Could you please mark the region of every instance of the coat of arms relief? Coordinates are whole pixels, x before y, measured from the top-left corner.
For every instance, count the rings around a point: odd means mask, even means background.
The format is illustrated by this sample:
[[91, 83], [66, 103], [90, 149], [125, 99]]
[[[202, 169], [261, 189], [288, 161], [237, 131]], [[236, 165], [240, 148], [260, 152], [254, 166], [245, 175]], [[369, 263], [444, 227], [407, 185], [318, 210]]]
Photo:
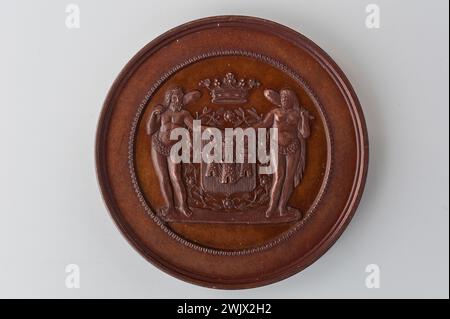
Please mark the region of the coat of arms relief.
[[[166, 221], [214, 223], [241, 223], [246, 224], [288, 222], [301, 219], [302, 215], [296, 208], [288, 206], [288, 201], [293, 191], [301, 182], [306, 164], [306, 142], [310, 134], [310, 122], [312, 118], [306, 109], [301, 107], [295, 92], [289, 88], [261, 89], [262, 84], [254, 79], [237, 78], [234, 74], [228, 73], [222, 78], [203, 79], [199, 81], [199, 88], [209, 93], [211, 105], [204, 106], [202, 111], [191, 114], [186, 108], [200, 98], [202, 92], [198, 90], [186, 92], [180, 86], [165, 91], [164, 101], [153, 109], [147, 121], [147, 133], [152, 139], [152, 161], [158, 176], [165, 205], [158, 210], [159, 216]], [[170, 131], [176, 128], [186, 128], [191, 134], [196, 121], [201, 123], [201, 128], [214, 128], [222, 132], [227, 129], [276, 129], [277, 133], [276, 147], [277, 159], [273, 172], [269, 174], [260, 174], [260, 168], [271, 164], [249, 159], [249, 150], [262, 143], [256, 133], [257, 139], [242, 138], [243, 144], [239, 149], [234, 145], [232, 151], [237, 157], [241, 156], [239, 161], [185, 162], [174, 162], [171, 158], [171, 148], [178, 141], [170, 139]], [[250, 90], [257, 90], [275, 107], [265, 114], [259, 114], [255, 108], [247, 105]], [[223, 139], [219, 147], [224, 154], [227, 145]], [[265, 147], [269, 147], [270, 136], [264, 140]], [[211, 142], [202, 139], [202, 146]]]

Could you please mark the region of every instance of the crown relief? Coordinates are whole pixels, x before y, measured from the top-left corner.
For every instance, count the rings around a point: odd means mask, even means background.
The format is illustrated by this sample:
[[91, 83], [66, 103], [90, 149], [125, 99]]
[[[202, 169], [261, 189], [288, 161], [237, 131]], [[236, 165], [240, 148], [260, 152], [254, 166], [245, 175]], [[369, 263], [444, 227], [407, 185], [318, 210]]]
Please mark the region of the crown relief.
[[254, 79], [237, 79], [235, 75], [229, 72], [224, 77], [221, 81], [217, 78], [211, 79], [204, 79], [199, 82], [199, 86], [207, 88], [210, 92], [211, 100], [212, 103], [220, 104], [233, 103], [246, 103], [248, 99], [248, 94], [251, 89], [256, 88], [260, 86], [260, 82]]

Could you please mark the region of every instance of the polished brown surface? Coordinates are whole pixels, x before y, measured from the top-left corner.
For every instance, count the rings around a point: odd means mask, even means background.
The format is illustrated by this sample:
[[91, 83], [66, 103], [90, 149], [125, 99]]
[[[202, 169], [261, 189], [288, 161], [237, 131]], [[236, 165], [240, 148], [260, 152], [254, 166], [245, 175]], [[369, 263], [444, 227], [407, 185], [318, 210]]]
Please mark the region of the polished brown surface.
[[[140, 253], [157, 266], [179, 278], [202, 285], [220, 288], [250, 288], [280, 280], [301, 270], [319, 258], [339, 236], [352, 217], [361, 196], [367, 171], [368, 146], [364, 120], [355, 94], [342, 72], [326, 54], [310, 41], [294, 31], [269, 21], [246, 17], [225, 16], [198, 20], [172, 30], [151, 42], [134, 57], [118, 77], [106, 100], [99, 124], [97, 140], [97, 160], [98, 176], [104, 197], [113, 218], [127, 238]], [[184, 164], [168, 167], [164, 150], [166, 122], [188, 127], [193, 118], [200, 118], [203, 125], [218, 127], [276, 127], [284, 133], [279, 142], [282, 162], [274, 175], [267, 179], [251, 174], [256, 166], [246, 165], [246, 174], [235, 173], [243, 166], [233, 164], [214, 167], [198, 164], [196, 173], [189, 173], [192, 167]], [[247, 80], [245, 90], [219, 83], [223, 86], [213, 90], [209, 80], [228, 78]], [[251, 119], [252, 109], [259, 115], [244, 125], [240, 114]], [[181, 101], [178, 108], [171, 108], [167, 97]], [[195, 190], [202, 192], [200, 200]], [[169, 93], [176, 87], [177, 94]]]

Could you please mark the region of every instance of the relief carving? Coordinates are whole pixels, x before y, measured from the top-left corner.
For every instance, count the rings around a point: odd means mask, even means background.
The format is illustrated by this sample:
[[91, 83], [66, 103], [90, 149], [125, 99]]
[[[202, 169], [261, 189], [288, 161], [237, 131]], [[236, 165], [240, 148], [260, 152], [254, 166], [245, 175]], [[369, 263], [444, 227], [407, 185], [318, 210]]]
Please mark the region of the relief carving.
[[152, 159], [160, 184], [161, 190], [166, 206], [160, 209], [160, 213], [163, 217], [169, 214], [177, 214], [176, 209], [187, 217], [191, 216], [192, 212], [188, 206], [186, 190], [182, 177], [182, 163], [175, 163], [170, 160], [170, 153], [171, 147], [177, 142], [170, 139], [170, 134], [173, 129], [178, 128], [191, 128], [193, 123], [193, 118], [189, 112], [182, 107], [198, 99], [202, 94], [198, 91], [193, 91], [185, 94], [180, 86], [166, 91], [163, 104], [157, 105], [151, 113], [147, 122], [147, 134], [151, 136], [152, 140]]
[[219, 80], [218, 78], [201, 80], [199, 83], [199, 86], [207, 88], [210, 92], [211, 98], [212, 103], [220, 104], [235, 103], [239, 104], [247, 102], [248, 94], [248, 90], [259, 87], [260, 83], [253, 79], [244, 79], [242, 78], [238, 80], [233, 73], [227, 73], [223, 79]]
[[[183, 107], [201, 96], [199, 91], [184, 93], [180, 87], [168, 90], [165, 94], [164, 102], [154, 108], [147, 121], [147, 133], [152, 139], [152, 159], [160, 184], [165, 206], [159, 209], [159, 215], [166, 221], [222, 223], [269, 223], [284, 222], [301, 219], [301, 212], [287, 204], [294, 190], [299, 184], [304, 174], [306, 157], [306, 141], [310, 134], [310, 120], [314, 118], [300, 104], [295, 92], [289, 89], [282, 89], [278, 92], [268, 88], [260, 93], [276, 107], [264, 115], [249, 107], [236, 107], [232, 105], [247, 102], [248, 90], [260, 86], [257, 80], [237, 80], [233, 74], [227, 73], [222, 82], [215, 80], [202, 80], [199, 85], [208, 89], [211, 96], [211, 103], [228, 105], [218, 108], [206, 107], [194, 117]], [[273, 174], [258, 174], [258, 168], [267, 164], [249, 161], [246, 156], [243, 162], [175, 163], [170, 159], [170, 149], [178, 140], [170, 140], [170, 132], [175, 128], [187, 128], [192, 133], [194, 120], [201, 121], [201, 129], [212, 128], [222, 131], [228, 128], [263, 128], [267, 129], [274, 128], [278, 129], [278, 158]], [[244, 148], [245, 154], [249, 145], [247, 139]]]
[[297, 213], [297, 209], [287, 206], [287, 203], [295, 187], [297, 187], [303, 177], [306, 161], [306, 140], [310, 135], [310, 120], [314, 118], [309, 115], [308, 111], [300, 106], [295, 92], [289, 89], [283, 89], [278, 92], [268, 89], [264, 91], [264, 97], [277, 107], [268, 113], [262, 122], [258, 127], [273, 127], [278, 128], [278, 147], [279, 155], [278, 166], [275, 171], [271, 191], [269, 206], [265, 214], [267, 218], [275, 214], [283, 215], [290, 212]]

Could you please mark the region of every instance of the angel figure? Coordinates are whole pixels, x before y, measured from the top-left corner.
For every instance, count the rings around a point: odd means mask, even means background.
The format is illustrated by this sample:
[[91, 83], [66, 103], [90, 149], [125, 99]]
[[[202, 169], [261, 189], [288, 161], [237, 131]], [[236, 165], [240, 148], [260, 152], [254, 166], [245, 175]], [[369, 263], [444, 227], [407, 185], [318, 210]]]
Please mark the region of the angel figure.
[[186, 110], [182, 108], [186, 105], [196, 100], [200, 97], [201, 93], [195, 90], [185, 94], [179, 86], [166, 91], [163, 104], [155, 106], [148, 118], [146, 127], [147, 133], [152, 139], [152, 146], [151, 151], [152, 159], [159, 181], [165, 205], [160, 211], [163, 216], [169, 213], [173, 213], [177, 210], [189, 218], [192, 213], [187, 204], [187, 198], [185, 186], [182, 179], [181, 167], [181, 163], [176, 163], [170, 159], [170, 153], [171, 147], [178, 141], [170, 139], [170, 134], [173, 129], [178, 128], [183, 128], [192, 129], [193, 125], [193, 116]]
[[273, 128], [278, 128], [278, 162], [274, 174], [271, 189], [269, 206], [265, 214], [267, 218], [275, 214], [282, 216], [288, 214], [300, 214], [297, 209], [287, 206], [287, 203], [294, 189], [301, 181], [305, 167], [306, 151], [306, 140], [310, 135], [310, 120], [313, 118], [306, 109], [300, 106], [295, 92], [290, 89], [284, 88], [277, 92], [270, 89], [264, 90], [264, 94], [265, 98], [277, 107], [266, 114], [262, 122], [258, 127]]

